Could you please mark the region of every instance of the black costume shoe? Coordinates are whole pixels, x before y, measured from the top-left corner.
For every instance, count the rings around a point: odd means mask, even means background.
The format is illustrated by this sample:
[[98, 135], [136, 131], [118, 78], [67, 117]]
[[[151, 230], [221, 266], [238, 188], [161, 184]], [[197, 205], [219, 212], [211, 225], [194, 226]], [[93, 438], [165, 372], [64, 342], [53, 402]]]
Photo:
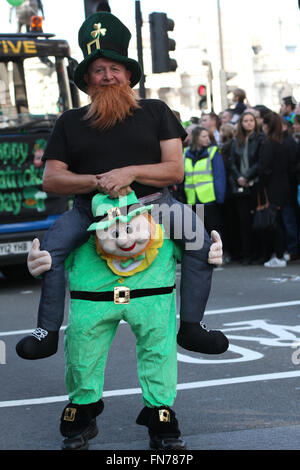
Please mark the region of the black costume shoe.
[[149, 442], [150, 449], [171, 450], [187, 449], [186, 444], [180, 437], [181, 433], [178, 427], [178, 422], [175, 416], [175, 412], [168, 407], [162, 406], [158, 408], [154, 408], [144, 407], [137, 418], [136, 423], [138, 424], [147, 426], [150, 438], [150, 444]]
[[55, 354], [58, 348], [59, 331], [48, 331], [41, 328], [36, 328], [31, 334], [25, 337], [18, 342], [16, 346], [16, 351], [18, 355], [22, 358], [31, 360], [45, 358]]
[[73, 404], [71, 401], [64, 409], [61, 417], [60, 432], [65, 438], [62, 444], [62, 450], [88, 450], [88, 440], [94, 438], [98, 433], [98, 429], [95, 417], [102, 413], [104, 406], [103, 402], [101, 399], [97, 402], [85, 405]]
[[208, 330], [202, 322], [198, 323], [191, 323], [182, 321], [177, 336], [177, 343], [183, 348], [190, 351], [198, 352], [208, 354], [222, 354], [227, 350], [229, 346], [229, 342], [227, 338], [221, 331], [217, 330]]

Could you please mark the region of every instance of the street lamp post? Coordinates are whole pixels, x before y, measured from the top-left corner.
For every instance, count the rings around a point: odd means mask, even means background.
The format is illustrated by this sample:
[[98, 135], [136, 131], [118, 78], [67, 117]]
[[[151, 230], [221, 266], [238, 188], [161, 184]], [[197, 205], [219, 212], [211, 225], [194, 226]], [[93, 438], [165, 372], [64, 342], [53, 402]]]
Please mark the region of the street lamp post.
[[[140, 4], [140, 0], [136, 0], [135, 3], [135, 11], [136, 27], [137, 49], [138, 57], [138, 61], [140, 64], [143, 71], [143, 55], [142, 34], [142, 26], [143, 22], [142, 17]], [[141, 98], [145, 98], [146, 97], [145, 90], [145, 76], [143, 73], [140, 81], [139, 88], [139, 93]]]

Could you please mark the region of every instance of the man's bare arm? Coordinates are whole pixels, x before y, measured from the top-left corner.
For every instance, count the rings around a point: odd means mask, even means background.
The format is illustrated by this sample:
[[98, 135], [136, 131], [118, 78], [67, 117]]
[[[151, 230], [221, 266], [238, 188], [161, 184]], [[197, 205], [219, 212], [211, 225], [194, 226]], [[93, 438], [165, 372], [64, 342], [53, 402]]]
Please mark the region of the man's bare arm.
[[96, 175], [86, 175], [76, 174], [68, 170], [68, 166], [64, 163], [60, 161], [51, 159], [46, 161], [46, 163], [43, 178], [43, 189], [47, 192], [59, 194], [80, 194], [92, 192], [98, 189], [98, 180]]

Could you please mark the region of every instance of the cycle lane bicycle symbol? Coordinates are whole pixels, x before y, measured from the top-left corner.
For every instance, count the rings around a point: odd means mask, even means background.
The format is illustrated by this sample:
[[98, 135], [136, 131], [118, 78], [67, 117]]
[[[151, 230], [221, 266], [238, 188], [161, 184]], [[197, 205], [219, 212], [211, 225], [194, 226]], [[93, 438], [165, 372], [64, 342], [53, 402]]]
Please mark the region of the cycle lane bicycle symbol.
[[[270, 323], [266, 320], [260, 319], [226, 323], [222, 329], [230, 341], [230, 345], [228, 350], [239, 357], [224, 358], [222, 357], [216, 359], [210, 358], [198, 358], [184, 354], [178, 353], [178, 361], [186, 363], [201, 364], [219, 364], [245, 362], [258, 360], [264, 357], [264, 353], [246, 347], [234, 344], [234, 341], [243, 341], [250, 342], [269, 347], [286, 347], [295, 349], [291, 355], [291, 360], [294, 365], [300, 364], [300, 325], [294, 326]], [[258, 335], [237, 334], [240, 332], [245, 332], [249, 331], [253, 333], [253, 330], [261, 330]], [[262, 329], [263, 334], [260, 333]]]

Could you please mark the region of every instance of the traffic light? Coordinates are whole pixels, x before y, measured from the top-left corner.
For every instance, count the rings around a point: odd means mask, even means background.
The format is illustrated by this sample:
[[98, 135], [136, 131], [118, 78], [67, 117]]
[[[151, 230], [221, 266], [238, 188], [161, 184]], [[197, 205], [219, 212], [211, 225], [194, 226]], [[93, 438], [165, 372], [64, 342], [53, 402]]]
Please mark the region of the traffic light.
[[150, 31], [152, 62], [152, 72], [155, 73], [174, 72], [177, 68], [177, 64], [176, 60], [169, 57], [169, 51], [175, 51], [176, 43], [174, 39], [169, 38], [168, 31], [173, 31], [174, 27], [174, 21], [168, 18], [166, 14], [154, 12], [149, 15]]
[[199, 103], [198, 104], [200, 109], [206, 109], [207, 107], [207, 89], [206, 85], [202, 85], [204, 84], [200, 85], [199, 85], [197, 90], [198, 94], [200, 97]]
[[103, 1], [95, 0], [84, 0], [85, 16], [87, 17], [92, 14], [98, 11], [106, 11], [111, 12], [111, 10], [107, 0], [101, 0]]
[[226, 109], [231, 103], [231, 95], [233, 91], [237, 88], [234, 84], [231, 85], [227, 82], [229, 82], [238, 74], [234, 72], [225, 72], [224, 70], [220, 70], [220, 77], [221, 93], [222, 109]]

